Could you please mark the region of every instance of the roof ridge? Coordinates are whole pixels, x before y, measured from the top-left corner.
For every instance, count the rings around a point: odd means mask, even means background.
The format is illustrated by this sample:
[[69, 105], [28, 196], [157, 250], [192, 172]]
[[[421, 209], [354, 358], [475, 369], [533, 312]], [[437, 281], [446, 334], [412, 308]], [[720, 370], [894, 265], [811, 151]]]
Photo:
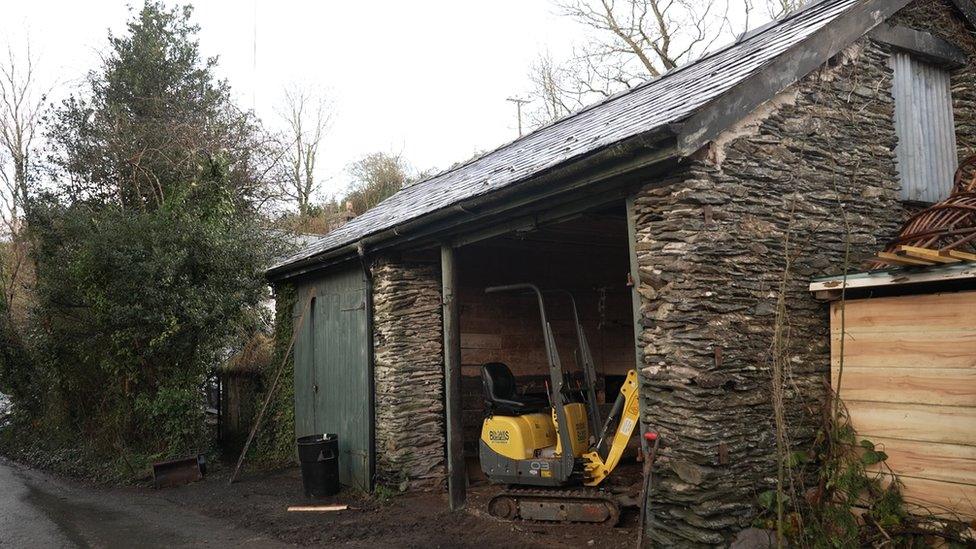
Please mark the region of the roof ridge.
[[[306, 262], [327, 252], [336, 257], [355, 242], [376, 235], [378, 240], [400, 235], [399, 228], [439, 211], [444, 212], [465, 200], [489, 194], [515, 185], [554, 166], [561, 165], [622, 141], [691, 117], [795, 47], [805, 43], [827, 26], [862, 6], [868, 5], [880, 8], [889, 2], [901, 4], [910, 0], [818, 0], [741, 39], [731, 42], [692, 62], [609, 97], [403, 189], [287, 260], [269, 270], [274, 276], [287, 270], [293, 274], [321, 267]], [[866, 25], [865, 14], [856, 20]]]
[[779, 19], [775, 19], [742, 35], [738, 38], [692, 61], [669, 70], [662, 74], [647, 79], [633, 87], [621, 90], [607, 97], [583, 107], [514, 139], [503, 143], [483, 153], [432, 175], [409, 186], [414, 187], [458, 170], [489, 156], [498, 151], [505, 149], [542, 131], [555, 126], [565, 121], [574, 119], [582, 114], [631, 94], [663, 79], [681, 72], [747, 41], [751, 40], [772, 29], [797, 17], [813, 8], [827, 4], [840, 3], [848, 0], [813, 0]]

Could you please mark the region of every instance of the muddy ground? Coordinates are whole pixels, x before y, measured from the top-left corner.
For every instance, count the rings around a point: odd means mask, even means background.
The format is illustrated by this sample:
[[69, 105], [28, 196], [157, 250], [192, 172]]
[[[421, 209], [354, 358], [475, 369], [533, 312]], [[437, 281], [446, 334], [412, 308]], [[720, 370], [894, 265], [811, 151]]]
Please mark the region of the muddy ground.
[[268, 535], [244, 528], [224, 520], [208, 517], [188, 508], [171, 503], [154, 492], [143, 489], [101, 487], [66, 479], [11, 462], [0, 457], [0, 547], [21, 548], [82, 548], [127, 549], [133, 547], [152, 549], [211, 547], [239, 547], [267, 549], [290, 546]]
[[441, 493], [401, 494], [382, 500], [345, 490], [337, 497], [314, 501], [315, 504], [349, 504], [350, 510], [325, 513], [299, 513], [286, 511], [288, 506], [310, 503], [303, 495], [299, 470], [294, 468], [275, 472], [245, 474], [233, 485], [227, 485], [228, 470], [214, 472], [203, 481], [185, 486], [157, 491], [158, 496], [181, 506], [296, 545], [340, 545], [346, 547], [608, 547], [633, 547], [636, 539], [637, 509], [626, 508], [619, 526], [611, 527], [577, 524], [567, 525], [503, 522], [486, 515], [484, 511], [487, 499], [494, 491], [493, 487], [482, 485], [469, 488], [467, 510], [455, 514], [447, 510], [446, 496]]

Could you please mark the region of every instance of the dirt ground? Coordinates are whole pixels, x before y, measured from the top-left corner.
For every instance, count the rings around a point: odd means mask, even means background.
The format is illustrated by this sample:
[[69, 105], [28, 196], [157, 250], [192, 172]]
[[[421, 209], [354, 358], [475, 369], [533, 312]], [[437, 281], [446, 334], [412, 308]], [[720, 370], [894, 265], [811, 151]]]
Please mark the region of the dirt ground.
[[165, 500], [152, 490], [108, 487], [67, 479], [0, 458], [0, 547], [21, 548], [82, 548], [127, 549], [135, 546], [148, 549], [196, 548], [201, 547], [238, 547], [268, 549], [291, 546], [269, 535], [241, 527], [228, 521], [209, 517]]
[[484, 485], [469, 488], [466, 511], [453, 513], [448, 510], [445, 493], [405, 494], [394, 496], [384, 501], [345, 490], [335, 498], [315, 500], [315, 504], [349, 504], [350, 510], [322, 513], [287, 512], [287, 506], [309, 504], [303, 493], [298, 467], [269, 473], [244, 474], [234, 485], [227, 485], [228, 470], [214, 472], [203, 481], [181, 487], [161, 490], [155, 494], [178, 505], [270, 536], [287, 543], [306, 546], [322, 545], [352, 547], [390, 546], [395, 547], [629, 547], [636, 541], [637, 508], [625, 508], [621, 522], [617, 527], [578, 524], [564, 525], [500, 521], [484, 513], [487, 500], [496, 488]]

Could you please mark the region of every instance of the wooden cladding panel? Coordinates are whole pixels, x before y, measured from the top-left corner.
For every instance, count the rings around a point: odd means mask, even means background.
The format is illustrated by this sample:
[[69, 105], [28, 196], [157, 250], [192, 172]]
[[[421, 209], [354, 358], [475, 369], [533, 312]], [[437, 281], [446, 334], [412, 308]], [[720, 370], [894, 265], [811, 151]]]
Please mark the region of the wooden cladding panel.
[[[976, 292], [891, 297], [848, 301], [845, 306], [844, 328], [843, 376], [839, 389], [859, 435], [883, 447], [889, 457], [888, 464], [903, 482], [905, 498], [928, 506], [930, 511], [955, 513], [970, 518], [976, 517]], [[833, 383], [837, 387], [840, 364], [841, 302], [831, 304], [832, 365]]]
[[918, 514], [939, 516], [949, 518], [972, 517], [976, 516], [976, 486], [968, 484], [958, 484], [928, 479], [911, 477], [900, 474], [899, 478], [903, 485], [903, 495], [909, 504], [909, 510], [916, 505]]
[[876, 436], [866, 437], [887, 453], [889, 457], [886, 464], [901, 475], [964, 484], [976, 484], [976, 447], [966, 445], [935, 443], [925, 443]]
[[[462, 291], [461, 330], [461, 363], [469, 369], [490, 361], [499, 361], [508, 364], [516, 375], [546, 374], [548, 370], [542, 329], [536, 302], [530, 299], [496, 294], [488, 296], [478, 291]], [[610, 295], [606, 301], [603, 322], [601, 326], [596, 296], [584, 294], [579, 297], [580, 313], [598, 372], [604, 375], [623, 375], [634, 367], [633, 330], [630, 317], [631, 305], [627, 294]], [[574, 324], [570, 319], [568, 307], [554, 299], [549, 311], [560, 358], [567, 372], [579, 371], [574, 356], [577, 343]]]
[[[975, 292], [961, 292], [940, 294], [903, 296], [847, 301], [845, 315], [848, 331], [855, 326], [858, 332], [875, 331], [887, 332], [898, 331], [918, 331], [923, 328], [927, 331], [949, 331], [970, 330], [976, 321]], [[833, 302], [831, 307], [832, 329], [838, 329], [841, 309], [840, 302]]]
[[[949, 406], [976, 406], [976, 393], [972, 392], [976, 384], [976, 368], [961, 369], [957, 368], [910, 368], [860, 367], [846, 366], [844, 370], [841, 389], [843, 398], [847, 400]], [[832, 383], [837, 387], [837, 376], [835, 368]]]
[[[856, 323], [848, 319], [844, 352], [846, 372], [849, 367], [884, 368], [962, 368], [976, 370], [976, 333], [972, 329], [964, 330], [934, 331], [922, 330], [917, 327], [905, 327], [901, 330], [881, 331], [869, 331], [860, 329]], [[832, 360], [834, 370], [839, 366], [839, 328], [832, 333]], [[835, 326], [839, 326], [839, 321], [835, 319]]]
[[881, 436], [925, 443], [932, 442], [971, 445], [976, 446], [976, 407], [934, 406], [911, 404], [860, 401], [844, 399], [858, 433], [864, 437]]

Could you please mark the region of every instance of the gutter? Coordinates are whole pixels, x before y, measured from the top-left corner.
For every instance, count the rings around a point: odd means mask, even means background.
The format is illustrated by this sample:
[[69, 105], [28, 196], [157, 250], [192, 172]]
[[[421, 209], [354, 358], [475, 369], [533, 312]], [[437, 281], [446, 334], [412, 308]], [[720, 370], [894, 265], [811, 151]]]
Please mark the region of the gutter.
[[[427, 237], [436, 232], [448, 230], [473, 220], [503, 214], [524, 204], [512, 204], [509, 200], [513, 195], [550, 188], [550, 192], [542, 192], [537, 196], [529, 197], [527, 203], [531, 203], [593, 185], [601, 181], [654, 165], [676, 157], [676, 126], [668, 125], [624, 140], [577, 159], [573, 159], [548, 169], [528, 179], [513, 183], [496, 191], [466, 199], [397, 225], [363, 237], [359, 240], [286, 265], [275, 267], [266, 271], [266, 277], [273, 282], [299, 277], [335, 264], [350, 260], [361, 254], [368, 254], [405, 242]], [[467, 217], [452, 223], [447, 221], [461, 213]], [[443, 228], [436, 226], [439, 222], [448, 222]], [[628, 161], [621, 167], [620, 160]]]

